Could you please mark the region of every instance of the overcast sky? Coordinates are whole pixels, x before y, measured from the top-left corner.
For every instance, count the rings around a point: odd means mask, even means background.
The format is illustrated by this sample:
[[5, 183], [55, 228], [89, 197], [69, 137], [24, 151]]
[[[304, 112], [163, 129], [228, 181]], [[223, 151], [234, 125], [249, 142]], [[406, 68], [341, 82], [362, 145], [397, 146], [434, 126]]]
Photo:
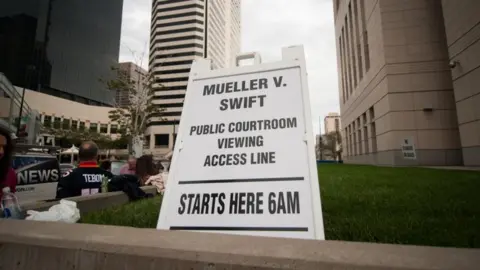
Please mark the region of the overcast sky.
[[[334, 29], [332, 0], [242, 0], [242, 52], [248, 52], [255, 51], [260, 53], [263, 62], [281, 61], [281, 47], [303, 44], [305, 48], [310, 95], [313, 128], [315, 133], [319, 132], [319, 119], [323, 120], [324, 116], [329, 112], [339, 112], [339, 101]], [[151, 0], [124, 0], [124, 8], [120, 56], [120, 61], [129, 61], [142, 62], [144, 67], [148, 67], [148, 47], [150, 28], [150, 18]]]

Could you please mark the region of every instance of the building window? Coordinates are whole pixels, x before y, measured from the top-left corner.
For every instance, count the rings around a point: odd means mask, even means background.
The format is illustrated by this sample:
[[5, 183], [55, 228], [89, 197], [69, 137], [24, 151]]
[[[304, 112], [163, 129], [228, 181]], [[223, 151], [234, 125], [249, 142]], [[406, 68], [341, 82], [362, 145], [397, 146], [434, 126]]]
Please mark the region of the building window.
[[364, 142], [365, 154], [368, 154], [369, 152], [369, 143], [368, 130], [367, 126], [364, 126], [363, 129]]
[[55, 117], [54, 119], [53, 128], [58, 129], [60, 129], [61, 125], [61, 118], [59, 117]]
[[52, 117], [48, 115], [45, 115], [44, 118], [43, 126], [47, 127], [51, 127]]
[[96, 123], [90, 123], [90, 128], [88, 129], [92, 132], [98, 132], [98, 124]]
[[72, 120], [71, 126], [71, 130], [77, 130], [78, 126], [78, 121], [74, 120]]
[[357, 149], [358, 151], [357, 144], [357, 134], [356, 121], [354, 121], [352, 126], [353, 128], [352, 134], [353, 138], [354, 151], [354, 155], [357, 155], [358, 154]]
[[358, 131], [358, 139], [359, 151], [359, 155], [362, 155], [363, 154], [362, 139], [362, 131], [360, 128]]
[[345, 50], [347, 62], [346, 67], [347, 67], [347, 71], [349, 90], [349, 94], [352, 94], [353, 89], [352, 76], [352, 70], [351, 63], [352, 65], [351, 58], [350, 38], [349, 27], [349, 21], [348, 16], [345, 16], [344, 24], [345, 26]]
[[372, 153], [376, 153], [377, 151], [377, 146], [376, 131], [376, 127], [375, 122], [373, 122], [369, 125], [371, 126], [370, 130], [371, 128], [372, 144]]
[[[357, 60], [359, 75], [359, 81], [361, 81], [363, 77], [363, 65], [360, 41], [360, 30], [359, 21], [360, 19], [358, 15], [358, 0], [354, 0], [354, 12], [355, 28], [356, 38]], [[364, 0], [359, 0], [362, 1]]]
[[372, 153], [376, 153], [377, 151], [377, 145], [376, 132], [375, 117], [375, 113], [373, 105], [369, 110], [369, 115], [371, 124], [370, 125], [370, 129], [372, 145]]
[[169, 144], [169, 134], [155, 134], [155, 148], [168, 148]]
[[343, 59], [343, 75], [342, 73], [344, 86], [345, 94], [345, 101], [348, 100], [350, 91], [349, 90], [348, 71], [349, 66], [348, 59], [348, 54], [346, 51], [346, 45], [345, 32], [344, 28], [342, 28], [341, 33], [341, 38], [342, 42], [341, 44], [341, 48]]
[[111, 124], [110, 129], [110, 134], [117, 134], [118, 132], [118, 126], [115, 124]]
[[70, 119], [63, 119], [62, 124], [62, 129], [70, 129]]
[[370, 59], [369, 48], [368, 37], [368, 33], [366, 30], [364, 33], [363, 39], [364, 37], [364, 48], [365, 62], [365, 66], [366, 72], [368, 72], [370, 68]]
[[348, 135], [348, 128], [345, 128], [344, 131], [344, 138], [343, 145], [345, 145], [346, 151], [346, 156], [349, 156], [349, 150]]
[[79, 124], [79, 130], [83, 131], [84, 129], [85, 131], [85, 122], [81, 121]]
[[373, 122], [375, 118], [375, 113], [374, 108], [373, 106], [369, 108], [369, 112], [370, 122]]
[[108, 124], [101, 124], [100, 127], [100, 133], [106, 134], [108, 131]]
[[342, 37], [339, 37], [339, 42], [338, 40], [339, 48], [339, 54], [341, 79], [342, 82], [341, 82], [343, 102], [344, 104], [346, 101], [345, 87], [344, 76], [344, 68], [345, 68], [343, 63], [344, 59], [342, 42]]
[[369, 152], [369, 140], [367, 124], [367, 114], [365, 113], [362, 114], [363, 139], [364, 148], [365, 152], [363, 153], [368, 154]]
[[351, 4], [349, 4], [348, 7], [348, 16], [349, 18], [348, 23], [349, 21], [348, 27], [347, 25], [349, 31], [348, 32], [350, 35], [350, 40], [349, 38], [350, 43], [349, 45], [351, 56], [352, 69], [353, 81], [353, 88], [355, 89], [357, 86], [357, 75], [356, 52], [354, 44], [355, 42], [353, 23], [354, 18], [353, 17]]
[[335, 120], [334, 118], [335, 124], [335, 131], [338, 132], [340, 131], [340, 121], [337, 117]]
[[145, 149], [149, 149], [150, 147], [150, 143], [151, 137], [150, 135], [146, 135], [145, 138], [144, 143], [144, 147]]
[[370, 66], [370, 57], [369, 50], [368, 35], [366, 22], [366, 18], [365, 1], [361, 0], [363, 1], [360, 1], [360, 11], [361, 21], [363, 32], [363, 43], [364, 53], [365, 69], [365, 73], [369, 72]]
[[352, 139], [353, 135], [352, 124], [350, 124], [349, 127], [349, 136], [350, 152], [350, 156], [353, 156], [354, 154], [354, 150], [353, 137]]

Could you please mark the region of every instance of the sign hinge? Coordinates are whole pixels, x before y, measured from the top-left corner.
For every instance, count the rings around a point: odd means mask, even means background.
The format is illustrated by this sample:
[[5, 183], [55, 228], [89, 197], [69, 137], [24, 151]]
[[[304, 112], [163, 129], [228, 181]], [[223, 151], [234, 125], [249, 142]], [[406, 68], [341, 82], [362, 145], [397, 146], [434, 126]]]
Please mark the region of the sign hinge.
[[305, 143], [308, 143], [308, 137], [309, 137], [307, 133], [304, 133], [303, 140]]
[[181, 151], [183, 148], [183, 141], [180, 141], [178, 146], [178, 150]]

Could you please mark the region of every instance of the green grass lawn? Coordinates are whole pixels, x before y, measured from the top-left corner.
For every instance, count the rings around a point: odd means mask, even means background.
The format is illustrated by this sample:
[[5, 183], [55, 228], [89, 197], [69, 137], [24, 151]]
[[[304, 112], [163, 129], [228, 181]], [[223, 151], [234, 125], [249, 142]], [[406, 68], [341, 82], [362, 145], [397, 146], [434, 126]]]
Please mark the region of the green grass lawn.
[[[396, 168], [348, 165], [321, 164], [318, 168], [320, 183], [326, 238], [330, 240], [339, 240], [386, 243], [480, 248], [480, 172], [440, 170], [417, 168]], [[103, 224], [149, 228], [155, 228], [162, 197], [137, 202], [85, 215], [81, 218], [83, 223]]]

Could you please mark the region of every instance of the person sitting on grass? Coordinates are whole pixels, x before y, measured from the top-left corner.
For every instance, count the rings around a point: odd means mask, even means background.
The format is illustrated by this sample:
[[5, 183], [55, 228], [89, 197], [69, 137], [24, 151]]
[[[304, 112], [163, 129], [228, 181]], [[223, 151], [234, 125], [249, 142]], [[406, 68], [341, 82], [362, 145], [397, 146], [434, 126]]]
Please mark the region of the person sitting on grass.
[[101, 189], [104, 177], [110, 179], [114, 176], [112, 173], [101, 168], [97, 165], [98, 147], [92, 140], [81, 144], [78, 155], [79, 160], [79, 164], [77, 168], [68, 171], [63, 174], [57, 185], [57, 190], [56, 199], [60, 199], [78, 196], [92, 195], [103, 191]]
[[137, 159], [136, 168], [136, 174], [139, 180], [141, 186], [148, 185], [152, 185], [156, 187], [158, 193], [163, 194], [165, 190], [165, 179], [162, 178], [161, 171], [164, 168], [160, 165], [155, 165], [152, 155], [144, 155]]
[[121, 175], [127, 174], [130, 175], [135, 175], [136, 168], [135, 170], [136, 164], [137, 159], [133, 156], [129, 156], [129, 157], [126, 164], [121, 167], [120, 172]]
[[16, 191], [17, 179], [15, 170], [12, 167], [12, 156], [14, 148], [14, 142], [11, 135], [10, 131], [6, 128], [0, 126], [0, 199], [3, 194], [3, 187], [10, 187], [10, 192], [15, 193]]
[[101, 168], [107, 171], [111, 172], [111, 161], [109, 160], [104, 160], [100, 162], [100, 168]]

